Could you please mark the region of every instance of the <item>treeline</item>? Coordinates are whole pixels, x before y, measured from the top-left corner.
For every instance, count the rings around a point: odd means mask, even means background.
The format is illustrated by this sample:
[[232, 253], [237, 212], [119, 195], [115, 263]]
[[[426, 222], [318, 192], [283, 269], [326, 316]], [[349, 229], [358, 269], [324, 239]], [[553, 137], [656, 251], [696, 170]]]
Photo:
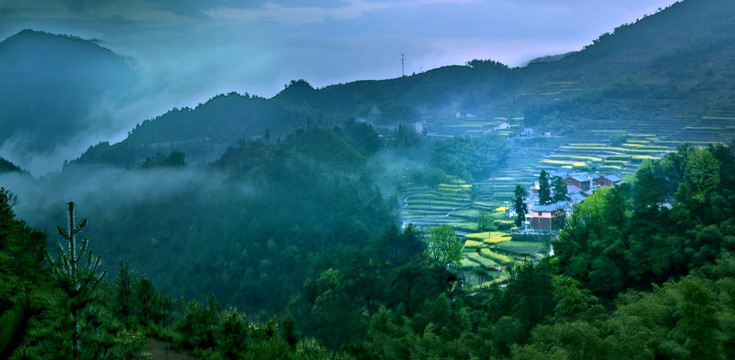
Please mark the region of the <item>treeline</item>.
[[[735, 357], [735, 334], [731, 330], [735, 308], [732, 302], [735, 262], [732, 224], [735, 204], [735, 159], [732, 147], [719, 144], [701, 148], [685, 145], [661, 160], [645, 162], [627, 185], [597, 191], [578, 206], [559, 238], [553, 244], [555, 254], [535, 265], [527, 264], [510, 269], [510, 279], [504, 286], [491, 289], [462, 289], [461, 280], [445, 291], [426, 295], [422, 304], [412, 303], [408, 299], [398, 304], [383, 303], [369, 318], [363, 317], [364, 331], [349, 331], [366, 335], [349, 341], [345, 350], [359, 358], [390, 359], [420, 358], [607, 359], [631, 358], [652, 359], [722, 359]], [[405, 284], [408, 294], [416, 289]], [[350, 278], [364, 278], [355, 273]], [[351, 324], [359, 323], [356, 316]]]
[[122, 261], [116, 276], [106, 281], [103, 277], [105, 270], [100, 267], [99, 256], [94, 256], [91, 249], [87, 252], [87, 239], [75, 238], [76, 233], [86, 225], [86, 218], [77, 224], [73, 212], [73, 202], [69, 204], [69, 228], [63, 230], [64, 240], [55, 252], [45, 252], [45, 235], [26, 226], [24, 222], [16, 219], [12, 209], [18, 198], [4, 188], [0, 188], [0, 298], [0, 357], [4, 359], [150, 359], [152, 355], [147, 337], [161, 339], [175, 349], [190, 351], [201, 357], [212, 359], [256, 358], [261, 359], [332, 359], [341, 358], [312, 339], [296, 339], [289, 321], [252, 321], [232, 308], [224, 309], [213, 296], [206, 305], [192, 300], [174, 300], [165, 292], [158, 292], [149, 279], [130, 270]]
[[[102, 282], [81, 301], [58, 301], [67, 297], [43, 256], [44, 237], [13, 218], [13, 196], [3, 190], [2, 253], [2, 310], [1, 352], [15, 358], [31, 358], [68, 351], [71, 327], [59, 326], [75, 306], [92, 309], [79, 335], [88, 328], [109, 337], [97, 337], [95, 356], [120, 357], [145, 356], [144, 336], [163, 338], [206, 359], [234, 358], [483, 359], [609, 359], [630, 358], [653, 359], [722, 359], [735, 357], [735, 304], [735, 264], [732, 223], [735, 206], [735, 157], [732, 146], [714, 145], [703, 148], [685, 146], [661, 160], [645, 162], [625, 186], [598, 190], [578, 206], [553, 246], [555, 253], [536, 264], [526, 263], [512, 268], [507, 283], [491, 288], [466, 288], [454, 272], [453, 235], [434, 230], [427, 235], [410, 225], [401, 231], [394, 227], [366, 238], [364, 243], [339, 242], [326, 252], [312, 254], [303, 286], [288, 293], [283, 309], [260, 320], [212, 297], [205, 303], [173, 299], [154, 290], [152, 283], [121, 264], [116, 278]], [[257, 296], [257, 292], [240, 292], [239, 297]], [[243, 286], [232, 280], [228, 286]], [[257, 283], [249, 284], [259, 292]]]
[[[141, 188], [133, 187], [128, 204], [86, 205], [99, 210], [94, 227], [88, 230], [88, 236], [99, 239], [98, 248], [103, 254], [123, 259], [140, 272], [152, 275], [158, 285], [177, 295], [201, 300], [214, 293], [222, 303], [235, 306], [249, 314], [274, 314], [284, 310], [292, 294], [301, 288], [314, 259], [341, 246], [364, 247], [371, 235], [396, 221], [394, 198], [384, 195], [366, 169], [367, 159], [383, 146], [374, 129], [363, 123], [349, 122], [344, 127], [335, 129], [315, 128], [298, 131], [286, 138], [243, 142], [225, 152], [219, 160], [204, 167], [186, 165], [183, 154], [177, 153], [148, 159], [138, 168], [116, 174], [120, 182], [142, 183]], [[158, 184], [159, 178], [175, 178], [170, 185]], [[151, 194], [147, 187], [158, 188], [159, 192]], [[125, 224], [125, 231], [117, 231], [118, 224]]]
[[[419, 264], [413, 260], [400, 267], [395, 275], [371, 277], [371, 265], [386, 268], [374, 258], [361, 260], [363, 270], [355, 271], [356, 259], [349, 267], [333, 263], [319, 275], [313, 275], [307, 283], [331, 284], [308, 299], [314, 299], [312, 309], [322, 301], [329, 301], [329, 309], [340, 309], [339, 319], [350, 319], [337, 329], [339, 321], [319, 323], [313, 330], [326, 345], [338, 347], [358, 358], [379, 359], [429, 358], [464, 359], [482, 358], [545, 359], [608, 359], [631, 358], [654, 359], [722, 359], [735, 357], [733, 322], [732, 286], [734, 271], [732, 222], [735, 203], [735, 159], [732, 146], [713, 145], [702, 148], [685, 146], [661, 160], [645, 162], [627, 185], [597, 191], [577, 207], [567, 226], [553, 245], [556, 254], [535, 265], [529, 263], [510, 269], [510, 280], [501, 287], [464, 289], [459, 278], [441, 292], [436, 285], [443, 275], [416, 272], [411, 282], [401, 284], [398, 275]], [[398, 302], [385, 297], [384, 289], [400, 283], [403, 295]], [[410, 297], [421, 289], [433, 289], [416, 299]], [[327, 313], [318, 318], [325, 321]]]
[[437, 141], [433, 147], [432, 158], [435, 166], [451, 174], [459, 176], [469, 180], [473, 179], [477, 179], [488, 176], [491, 170], [504, 161], [507, 153], [507, 146], [499, 136], [481, 136], [477, 137], [463, 136], [456, 136], [452, 138]]
[[734, 214], [735, 196], [735, 171], [732, 148], [719, 144], [701, 148], [684, 145], [660, 161], [643, 163], [638, 169], [632, 185], [600, 190], [578, 206], [554, 247], [562, 271], [578, 280], [595, 293], [602, 296], [611, 296], [626, 288], [644, 288], [687, 273], [717, 259], [722, 252], [735, 250]]
[[[398, 222], [399, 201], [394, 189], [403, 176], [430, 186], [443, 181], [445, 174], [481, 175], [500, 163], [507, 149], [499, 137], [468, 138], [461, 137], [431, 141], [408, 126], [400, 125], [391, 136], [381, 137], [368, 123], [349, 120], [337, 128], [312, 127], [302, 129], [279, 139], [265, 137], [251, 141], [243, 141], [227, 150], [219, 159], [205, 166], [189, 164], [187, 155], [181, 152], [155, 155], [129, 169], [71, 165], [60, 175], [39, 180], [39, 187], [65, 192], [68, 187], [90, 189], [73, 195], [72, 199], [89, 199], [79, 205], [95, 214], [94, 225], [86, 230], [89, 237], [98, 239], [96, 249], [112, 262], [122, 259], [138, 271], [150, 275], [157, 285], [177, 296], [204, 300], [208, 294], [214, 294], [223, 304], [232, 305], [251, 315], [280, 313], [288, 305], [292, 294], [300, 290], [316, 261], [324, 256], [331, 257], [341, 247], [365, 248], [372, 237]], [[38, 223], [51, 230], [63, 215], [63, 202], [38, 199], [56, 206], [46, 210], [36, 210], [34, 215], [46, 214]], [[394, 163], [408, 164], [398, 168]]]

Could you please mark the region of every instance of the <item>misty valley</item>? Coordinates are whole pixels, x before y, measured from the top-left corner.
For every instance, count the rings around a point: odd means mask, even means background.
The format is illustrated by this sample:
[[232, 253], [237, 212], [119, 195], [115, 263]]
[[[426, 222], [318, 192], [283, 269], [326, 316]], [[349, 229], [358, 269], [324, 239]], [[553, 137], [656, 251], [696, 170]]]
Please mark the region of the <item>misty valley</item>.
[[[272, 98], [233, 91], [215, 95], [194, 107], [169, 108], [145, 74], [145, 65], [91, 39], [25, 29], [0, 43], [0, 359], [646, 359], [735, 359], [735, 66], [735, 4], [724, 0], [685, 0], [604, 34], [580, 51], [533, 60], [519, 68], [481, 59], [384, 80], [364, 80], [316, 88], [304, 79], [290, 81]], [[151, 117], [135, 118], [152, 101], [166, 109]]]

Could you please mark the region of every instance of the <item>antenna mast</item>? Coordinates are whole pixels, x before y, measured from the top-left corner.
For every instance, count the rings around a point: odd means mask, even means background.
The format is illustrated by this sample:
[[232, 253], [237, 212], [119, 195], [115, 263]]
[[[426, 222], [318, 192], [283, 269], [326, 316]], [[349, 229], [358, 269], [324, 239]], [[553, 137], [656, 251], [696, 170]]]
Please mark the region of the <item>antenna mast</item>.
[[402, 72], [402, 77], [405, 77], [404, 59], [404, 54], [402, 52], [401, 56]]

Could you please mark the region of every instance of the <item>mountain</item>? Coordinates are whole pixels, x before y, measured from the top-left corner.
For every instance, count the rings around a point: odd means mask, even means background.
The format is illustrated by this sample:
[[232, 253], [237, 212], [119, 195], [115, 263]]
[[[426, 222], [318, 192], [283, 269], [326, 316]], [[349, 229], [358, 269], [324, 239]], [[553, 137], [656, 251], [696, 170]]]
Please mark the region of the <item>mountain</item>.
[[396, 79], [359, 81], [316, 89], [303, 80], [294, 81], [275, 97], [268, 99], [231, 94], [218, 96], [195, 109], [176, 110], [141, 124], [120, 144], [95, 146], [80, 158], [80, 162], [110, 161], [128, 165], [141, 161], [157, 152], [184, 151], [189, 159], [212, 160], [240, 139], [271, 134], [274, 138], [310, 124], [333, 126], [352, 118], [367, 120], [375, 125], [393, 127], [399, 123], [426, 122], [431, 130], [440, 132], [458, 124], [455, 112], [477, 114], [489, 120], [499, 117], [524, 117], [520, 126], [539, 128], [559, 133], [582, 129], [593, 121], [598, 128], [645, 132], [656, 129], [675, 140], [688, 141], [691, 133], [681, 134], [686, 127], [717, 128], [725, 131], [702, 131], [694, 141], [726, 141], [735, 134], [727, 124], [709, 124], [701, 119], [726, 119], [735, 116], [735, 103], [731, 95], [735, 90], [735, 67], [735, 3], [723, 0], [686, 0], [601, 36], [583, 50], [532, 62], [521, 68], [511, 68], [490, 60], [472, 60], [465, 66], [448, 66]]
[[[634, 23], [620, 26], [611, 33], [604, 34], [583, 50], [564, 57], [557, 61], [545, 63], [535, 63], [519, 70], [527, 80], [524, 85], [531, 85], [528, 80], [557, 81], [575, 81], [577, 86], [587, 89], [599, 89], [626, 90], [633, 93], [616, 95], [650, 99], [683, 100], [694, 102], [705, 100], [710, 103], [728, 98], [735, 85], [731, 80], [735, 72], [730, 65], [735, 58], [735, 4], [729, 1], [688, 0], [677, 3], [658, 13], [644, 18]], [[626, 89], [620, 89], [621, 82]]]
[[82, 136], [106, 129], [110, 124], [110, 115], [106, 108], [120, 101], [136, 83], [137, 75], [130, 61], [93, 42], [69, 36], [55, 35], [43, 32], [25, 30], [0, 42], [0, 97], [0, 104], [4, 110], [0, 114], [0, 128], [9, 130], [0, 132], [0, 148], [3, 154], [22, 166], [32, 163], [35, 156], [48, 156], [63, 147], [73, 145]]
[[291, 109], [276, 101], [234, 93], [225, 95], [219, 95], [194, 108], [174, 109], [154, 119], [145, 121], [132, 130], [124, 141], [113, 145], [103, 142], [89, 148], [79, 159], [72, 161], [72, 164], [86, 164], [101, 163], [130, 166], [140, 163], [146, 159], [159, 153], [184, 152], [188, 162], [201, 163], [214, 161], [230, 146], [236, 145], [239, 141], [259, 137], [272, 137], [276, 139], [289, 133], [301, 126], [305, 126], [307, 120], [296, 109]]
[[[435, 349], [440, 336], [450, 358], [466, 348], [465, 358], [508, 355], [520, 349], [512, 344], [538, 345], [526, 353], [542, 359], [559, 341], [536, 334], [573, 334], [584, 319], [598, 321], [584, 330], [600, 349], [612, 343], [610, 334], [620, 335], [608, 352], [617, 358], [630, 342], [630, 334], [668, 334], [670, 338], [637, 337], [646, 341], [631, 351], [665, 358], [675, 354], [707, 354], [703, 349], [734, 344], [726, 323], [717, 320], [719, 305], [711, 299], [731, 299], [712, 284], [683, 283], [683, 293], [671, 293], [672, 283], [656, 289], [667, 301], [648, 300], [636, 310], [629, 303], [643, 298], [636, 290], [681, 275], [735, 247], [729, 198], [735, 177], [731, 148], [719, 145], [704, 149], [684, 147], [665, 161], [642, 167], [632, 184], [594, 193], [598, 198], [577, 208], [579, 219], [554, 247], [558, 260], [543, 260], [536, 269], [527, 260], [510, 273], [510, 282], [460, 297], [461, 289], [446, 263], [426, 264], [424, 236], [409, 225], [401, 236], [397, 227], [381, 232], [411, 215], [453, 221], [449, 214], [480, 231], [480, 219], [509, 200], [516, 183], [528, 183], [529, 173], [558, 164], [548, 153], [564, 144], [603, 143], [611, 132], [643, 135], [672, 145], [685, 127], [699, 128], [703, 140], [713, 141], [733, 136], [732, 74], [735, 7], [724, 1], [687, 0], [602, 37], [585, 49], [513, 69], [493, 61], [473, 60], [465, 66], [450, 66], [396, 79], [339, 84], [318, 89], [299, 79], [271, 99], [236, 94], [218, 95], [193, 109], [176, 109], [136, 126], [122, 143], [93, 145], [61, 173], [11, 184], [3, 177], [3, 185], [21, 196], [18, 213], [48, 232], [65, 219], [66, 201], [78, 201], [81, 215], [90, 217], [85, 233], [108, 264], [127, 262], [175, 296], [204, 298], [214, 293], [227, 308], [237, 308], [253, 316], [292, 312], [299, 331], [334, 346], [374, 352], [374, 359], [406, 353], [405, 341]], [[504, 139], [500, 136], [457, 137], [428, 142], [405, 126], [382, 138], [367, 122], [389, 129], [399, 123], [420, 122], [441, 136], [453, 129], [469, 135], [507, 119], [516, 131], [527, 125], [540, 129], [571, 125], [567, 136]], [[700, 313], [715, 314], [702, 326], [714, 329], [715, 346], [691, 345], [682, 329]], [[508, 161], [477, 175], [472, 183], [447, 174], [472, 173], [494, 157], [493, 166], [505, 158], [507, 144]], [[645, 147], [649, 140], [633, 139], [600, 155], [620, 164], [622, 146]], [[670, 304], [656, 313], [662, 326], [640, 315], [653, 303]], [[668, 145], [653, 145], [654, 151], [624, 156], [651, 159], [671, 149]], [[492, 251], [495, 261], [482, 263], [495, 270], [506, 255]], [[412, 195], [427, 206], [421, 209], [407, 208]], [[721, 258], [720, 269], [733, 268], [730, 256]], [[713, 131], [701, 122], [712, 119], [722, 122]], [[615, 305], [612, 296], [625, 288], [631, 288]], [[702, 300], [709, 309], [689, 311]], [[592, 158], [579, 153], [566, 153], [574, 159]], [[337, 323], [358, 326], [347, 332]], [[360, 342], [363, 335], [381, 346]], [[675, 197], [670, 209], [659, 205]], [[556, 276], [563, 270], [576, 280]], [[567, 311], [579, 305], [591, 311]], [[624, 319], [612, 313], [618, 304]], [[603, 131], [584, 133], [592, 125]], [[700, 275], [722, 271], [710, 268]], [[430, 239], [442, 236], [433, 230]]]
[[[566, 99], [583, 98], [587, 101], [608, 102], [601, 107], [615, 111], [609, 118], [616, 119], [628, 112], [659, 120], [663, 108], [668, 115], [694, 117], [719, 113], [734, 113], [731, 95], [735, 89], [734, 74], [735, 48], [735, 5], [732, 1], [686, 0], [634, 23], [620, 26], [612, 33], [605, 34], [580, 51], [566, 54], [552, 61], [534, 62], [522, 68], [508, 69], [493, 63], [446, 67], [403, 78], [372, 82], [359, 82], [323, 88], [315, 97], [340, 109], [352, 108], [366, 116], [372, 107], [392, 109], [402, 106], [411, 108], [416, 117], [436, 115], [439, 111], [456, 112], [489, 113], [501, 116], [524, 113], [530, 105], [555, 104]], [[544, 110], [548, 112], [558, 111], [558, 107]]]
[[26, 173], [28, 172], [24, 170], [18, 166], [7, 160], [1, 157], [0, 158], [0, 174], [2, 173], [11, 172], [22, 173]]

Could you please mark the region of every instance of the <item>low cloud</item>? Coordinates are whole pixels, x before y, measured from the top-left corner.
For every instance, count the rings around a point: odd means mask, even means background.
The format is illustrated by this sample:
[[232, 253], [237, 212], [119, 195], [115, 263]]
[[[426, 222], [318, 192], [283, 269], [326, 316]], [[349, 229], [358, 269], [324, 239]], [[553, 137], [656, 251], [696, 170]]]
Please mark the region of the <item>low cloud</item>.
[[16, 20], [21, 19], [39, 21], [47, 20], [52, 21], [106, 21], [127, 22], [135, 24], [150, 26], [163, 26], [182, 25], [191, 19], [153, 5], [150, 1], [138, 0], [106, 0], [102, 1], [62, 0], [58, 1], [40, 0], [25, 0], [23, 1], [0, 1], [0, 19], [4, 18]]
[[253, 193], [251, 186], [246, 183], [230, 181], [227, 175], [216, 170], [191, 167], [180, 169], [163, 168], [159, 169], [133, 169], [129, 170], [105, 166], [76, 166], [62, 174], [54, 174], [38, 179], [15, 173], [0, 174], [0, 184], [19, 197], [19, 203], [13, 208], [19, 218], [28, 221], [30, 225], [46, 230], [50, 215], [64, 212], [64, 204], [72, 200], [80, 205], [80, 213], [89, 218], [92, 214], [112, 214], [119, 209], [130, 209], [141, 203], [152, 203], [165, 200], [170, 197], [185, 194], [194, 202], [238, 195], [248, 196]]
[[282, 24], [295, 26], [312, 23], [319, 23], [329, 19], [340, 20], [347, 20], [359, 18], [368, 13], [397, 7], [420, 6], [439, 4], [460, 4], [477, 2], [472, 0], [430, 0], [408, 1], [378, 1], [344, 0], [340, 6], [331, 7], [315, 6], [284, 6], [278, 3], [268, 2], [257, 8], [235, 8], [222, 6], [207, 9], [203, 11], [207, 16], [215, 20], [220, 20], [240, 22], [270, 21]]
[[[0, 0], [0, 37], [10, 36], [26, 27], [98, 40], [100, 44], [132, 59], [140, 72], [141, 84], [126, 90], [126, 99], [97, 101], [80, 120], [95, 125], [91, 128], [79, 127], [72, 141], [58, 144], [61, 155], [34, 159], [18, 165], [39, 169], [47, 165], [56, 170], [67, 159], [79, 157], [74, 152], [104, 140], [114, 142], [122, 140], [130, 129], [175, 107], [193, 107], [220, 93], [237, 92], [272, 97], [291, 80], [303, 78], [318, 87], [358, 80], [394, 78], [401, 75], [401, 54], [405, 54], [405, 73], [411, 74], [447, 65], [464, 63], [475, 58], [496, 60], [511, 66], [520, 66], [534, 57], [578, 50], [604, 32], [671, 4], [674, 0], [656, 0], [645, 4], [632, 0], [606, 0], [593, 2], [577, 0], [550, 3], [544, 0], [507, 1], [439, 0], [333, 0], [306, 5], [300, 0], [255, 1], [244, 4], [230, 0], [215, 0], [205, 3], [192, 0], [110, 0], [97, 1], [75, 0]], [[16, 150], [29, 134], [21, 135], [2, 146], [0, 156], [12, 155], [16, 160], [28, 155]]]
[[395, 4], [385, 3], [375, 3], [360, 1], [348, 1], [345, 6], [334, 8], [326, 8], [313, 6], [301, 7], [285, 7], [275, 3], [267, 2], [260, 8], [253, 9], [245, 8], [237, 8], [221, 7], [204, 10], [204, 14], [215, 20], [235, 21], [239, 22], [270, 21], [288, 25], [298, 25], [321, 22], [327, 19], [333, 19], [344, 20], [357, 18], [368, 12], [384, 9], [396, 6]]

